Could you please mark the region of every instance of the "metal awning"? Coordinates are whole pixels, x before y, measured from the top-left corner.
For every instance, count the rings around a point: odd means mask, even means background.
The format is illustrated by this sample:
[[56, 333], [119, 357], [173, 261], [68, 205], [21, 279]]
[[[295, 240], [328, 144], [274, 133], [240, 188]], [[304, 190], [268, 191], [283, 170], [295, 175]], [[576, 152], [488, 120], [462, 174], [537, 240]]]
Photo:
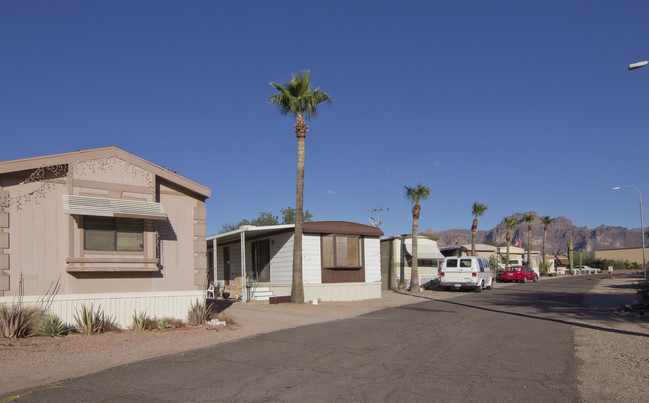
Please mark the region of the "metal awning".
[[[418, 245], [418, 259], [443, 259], [444, 255], [439, 250], [436, 242], [426, 239], [418, 238], [417, 247]], [[408, 254], [412, 255], [412, 238], [404, 240], [404, 246]]]
[[64, 212], [68, 214], [93, 216], [148, 219], [159, 220], [164, 220], [168, 218], [160, 203], [93, 197], [70, 195], [63, 195]]

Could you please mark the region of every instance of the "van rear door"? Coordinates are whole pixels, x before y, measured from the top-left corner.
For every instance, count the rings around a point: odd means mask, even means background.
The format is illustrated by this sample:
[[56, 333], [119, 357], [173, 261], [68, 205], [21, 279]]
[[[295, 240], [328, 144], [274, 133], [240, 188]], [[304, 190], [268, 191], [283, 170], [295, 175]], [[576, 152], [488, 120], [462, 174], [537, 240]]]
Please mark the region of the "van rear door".
[[442, 280], [443, 283], [455, 283], [459, 288], [459, 284], [463, 284], [475, 282], [473, 277], [472, 258], [452, 258], [454, 259], [447, 258], [444, 270], [444, 276]]

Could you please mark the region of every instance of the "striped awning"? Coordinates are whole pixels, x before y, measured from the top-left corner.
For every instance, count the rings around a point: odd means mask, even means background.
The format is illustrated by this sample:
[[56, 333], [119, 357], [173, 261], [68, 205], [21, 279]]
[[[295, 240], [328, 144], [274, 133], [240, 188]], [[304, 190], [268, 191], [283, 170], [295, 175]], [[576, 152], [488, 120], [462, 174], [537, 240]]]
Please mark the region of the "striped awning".
[[148, 219], [159, 220], [164, 220], [168, 217], [160, 203], [93, 197], [70, 195], [63, 195], [64, 212], [68, 214], [93, 216]]

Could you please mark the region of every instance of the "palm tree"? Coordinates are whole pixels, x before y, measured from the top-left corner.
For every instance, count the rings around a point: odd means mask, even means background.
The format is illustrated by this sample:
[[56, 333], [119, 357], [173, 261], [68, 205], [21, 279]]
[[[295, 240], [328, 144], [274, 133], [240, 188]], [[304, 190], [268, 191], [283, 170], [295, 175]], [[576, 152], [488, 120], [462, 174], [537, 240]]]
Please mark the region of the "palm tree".
[[478, 218], [484, 214], [488, 208], [487, 206], [481, 203], [474, 202], [472, 206], [472, 214], [474, 218], [471, 229], [472, 235], [472, 249], [471, 247], [472, 256], [475, 256], [475, 241], [477, 229], [478, 222]]
[[546, 265], [546, 251], [545, 253], [546, 247], [546, 242], [548, 226], [555, 220], [549, 216], [544, 216], [540, 218], [542, 219], [541, 220], [544, 225], [544, 230], [543, 245], [542, 249], [543, 259], [542, 257], [544, 269], [547, 270]]
[[506, 236], [507, 247], [506, 251], [506, 255], [505, 270], [508, 270], [509, 263], [509, 259], [510, 245], [512, 236], [511, 231], [516, 228], [517, 222], [517, 221], [515, 217], [505, 217], [505, 223], [507, 231]]
[[410, 291], [419, 291], [418, 262], [418, 244], [417, 240], [418, 234], [418, 224], [421, 208], [419, 201], [430, 200], [430, 189], [421, 183], [414, 187], [404, 186], [405, 193], [404, 196], [408, 200], [414, 205], [412, 209], [413, 220], [412, 233], [412, 255], [411, 274]]
[[317, 116], [317, 105], [325, 101], [330, 104], [332, 100], [330, 95], [319, 89], [312, 90], [309, 81], [310, 72], [308, 70], [301, 73], [293, 74], [291, 80], [281, 85], [273, 82], [269, 82], [279, 93], [270, 96], [268, 100], [270, 104], [278, 107], [282, 115], [289, 115], [297, 119], [294, 128], [298, 142], [297, 157], [298, 161], [296, 195], [295, 224], [293, 259], [293, 274], [291, 296], [291, 302], [304, 302], [304, 293], [302, 271], [302, 254], [303, 212], [304, 168], [305, 146], [305, 137], [309, 129], [304, 120]]
[[530, 258], [531, 250], [531, 242], [532, 224], [536, 217], [537, 216], [533, 213], [528, 213], [530, 214], [524, 215], [524, 219], [528, 224], [528, 234], [527, 255], [528, 253], [527, 260], [527, 264], [531, 266], [531, 256]]

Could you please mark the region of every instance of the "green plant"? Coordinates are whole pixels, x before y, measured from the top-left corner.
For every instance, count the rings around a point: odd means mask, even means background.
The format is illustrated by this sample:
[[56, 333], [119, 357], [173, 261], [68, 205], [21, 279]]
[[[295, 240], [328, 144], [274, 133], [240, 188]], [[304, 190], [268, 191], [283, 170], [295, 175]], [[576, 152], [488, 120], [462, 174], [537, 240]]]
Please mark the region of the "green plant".
[[84, 304], [81, 308], [81, 312], [77, 309], [74, 315], [74, 317], [76, 324], [76, 329], [81, 333], [88, 334], [99, 333], [118, 329], [114, 319], [105, 315], [100, 306], [95, 311], [93, 303], [88, 307]]
[[641, 300], [641, 303], [644, 308], [649, 307], [649, 280], [645, 280], [638, 283], [638, 290], [637, 292]]
[[39, 332], [42, 335], [53, 337], [67, 335], [69, 331], [69, 327], [56, 315], [51, 314], [46, 316], [42, 322], [40, 327]]
[[44, 315], [43, 307], [37, 306], [25, 306], [21, 303], [12, 303], [12, 304], [0, 306], [0, 324], [2, 328], [3, 336], [7, 338], [18, 338], [27, 337], [36, 334], [39, 328]]
[[9, 338], [18, 338], [31, 336], [37, 333], [47, 310], [51, 304], [54, 296], [58, 291], [59, 282], [52, 283], [46, 291], [38, 300], [34, 305], [23, 305], [24, 286], [22, 272], [19, 278], [18, 293], [12, 303], [0, 305], [0, 326], [3, 336]]
[[167, 328], [169, 325], [166, 319], [161, 319], [157, 321], [156, 326], [157, 328], [161, 330]]
[[541, 262], [539, 266], [539, 270], [541, 275], [547, 275], [551, 266], [551, 263], [549, 262]]
[[147, 316], [146, 311], [140, 313], [134, 312], [132, 319], [132, 323], [131, 328], [133, 330], [150, 330], [157, 326], [157, 322], [153, 319]]
[[195, 301], [197, 302], [191, 304], [187, 317], [187, 322], [191, 325], [200, 325], [208, 320], [211, 312], [211, 305], [209, 306], [204, 302]]

